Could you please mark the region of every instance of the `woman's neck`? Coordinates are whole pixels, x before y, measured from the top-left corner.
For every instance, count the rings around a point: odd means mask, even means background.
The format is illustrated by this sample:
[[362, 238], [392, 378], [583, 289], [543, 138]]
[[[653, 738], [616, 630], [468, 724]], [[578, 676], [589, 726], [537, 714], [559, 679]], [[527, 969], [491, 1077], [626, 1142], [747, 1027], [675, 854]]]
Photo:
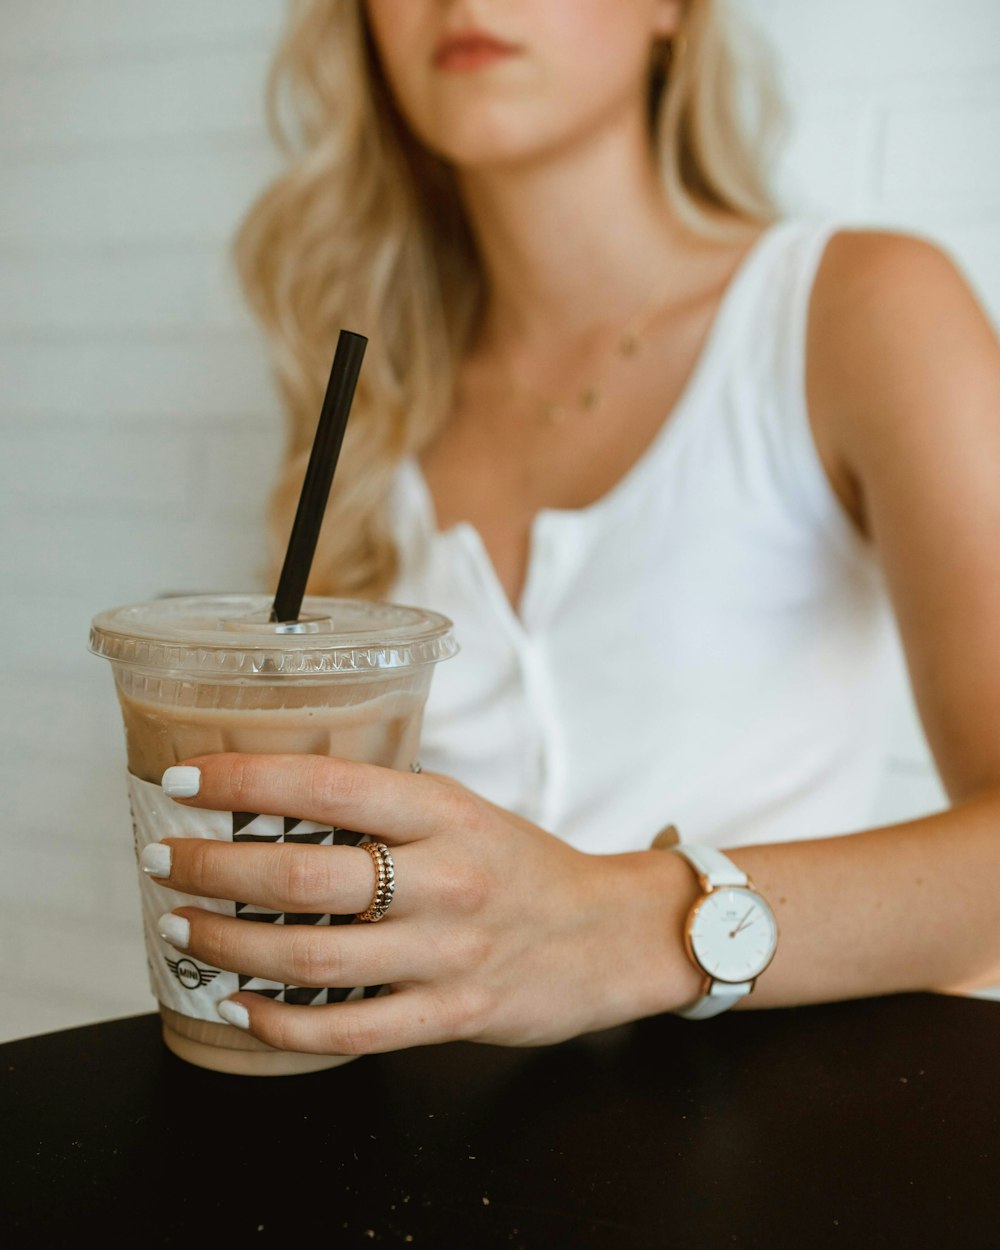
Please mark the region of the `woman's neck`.
[[670, 285], [672, 268], [681, 283], [682, 252], [693, 238], [671, 214], [663, 195], [641, 117], [616, 126], [532, 162], [498, 168], [460, 171], [460, 186], [485, 271], [489, 295], [483, 332], [484, 339], [523, 337], [531, 339], [580, 335], [613, 321], [625, 320], [655, 293], [650, 287]]

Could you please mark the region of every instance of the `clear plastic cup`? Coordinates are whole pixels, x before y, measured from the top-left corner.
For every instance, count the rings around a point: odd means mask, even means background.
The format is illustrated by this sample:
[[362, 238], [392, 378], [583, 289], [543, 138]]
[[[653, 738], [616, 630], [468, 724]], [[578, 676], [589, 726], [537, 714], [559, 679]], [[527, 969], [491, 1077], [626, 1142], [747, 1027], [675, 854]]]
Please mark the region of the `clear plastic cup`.
[[[299, 621], [285, 625], [269, 622], [270, 600], [265, 595], [228, 595], [171, 597], [113, 609], [94, 617], [89, 649], [111, 662], [125, 727], [129, 788], [137, 857], [147, 843], [171, 836], [199, 836], [231, 840], [357, 844], [364, 836], [355, 832], [269, 814], [214, 812], [175, 803], [164, 795], [159, 784], [165, 768], [193, 756], [215, 752], [321, 754], [403, 769], [417, 769], [421, 722], [435, 663], [457, 652], [450, 621], [437, 613], [387, 603], [327, 598], [306, 598]], [[151, 986], [160, 1006], [165, 1043], [175, 1054], [202, 1067], [244, 1074], [271, 1075], [315, 1071], [345, 1062], [347, 1057], [280, 1052], [220, 1020], [216, 1002], [243, 988], [288, 1002], [320, 1004], [373, 995], [380, 987], [321, 989], [280, 985], [213, 968], [184, 956], [160, 938], [156, 920], [165, 912], [189, 903], [261, 923], [353, 923], [355, 916], [280, 915], [249, 904], [194, 898], [155, 884], [139, 873]]]

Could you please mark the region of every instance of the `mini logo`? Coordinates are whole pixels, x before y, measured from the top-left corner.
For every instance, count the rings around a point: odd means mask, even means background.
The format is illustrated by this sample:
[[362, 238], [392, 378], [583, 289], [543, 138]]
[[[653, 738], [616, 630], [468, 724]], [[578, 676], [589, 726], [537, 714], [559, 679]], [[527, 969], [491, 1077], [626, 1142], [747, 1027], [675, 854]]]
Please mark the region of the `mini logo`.
[[191, 990], [199, 988], [209, 983], [219, 975], [219, 970], [199, 967], [191, 959], [184, 958], [177, 960], [165, 959], [165, 961], [173, 974], [184, 987]]

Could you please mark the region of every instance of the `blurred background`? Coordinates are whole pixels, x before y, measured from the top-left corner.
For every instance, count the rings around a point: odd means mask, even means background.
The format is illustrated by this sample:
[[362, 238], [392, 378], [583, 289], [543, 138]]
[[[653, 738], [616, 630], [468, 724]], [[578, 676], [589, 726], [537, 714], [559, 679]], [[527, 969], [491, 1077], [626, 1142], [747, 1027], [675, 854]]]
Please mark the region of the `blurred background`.
[[[276, 166], [262, 124], [262, 85], [285, 5], [277, 0], [4, 0], [0, 77], [0, 393], [3, 543], [0, 572], [8, 644], [0, 653], [3, 681], [0, 757], [0, 1040], [153, 1009], [146, 983], [119, 720], [109, 667], [86, 653], [89, 619], [99, 609], [176, 590], [247, 589], [260, 583], [263, 504], [281, 448], [281, 420], [260, 341], [240, 303], [229, 267], [228, 244], [240, 215]], [[837, 215], [844, 223], [901, 229], [930, 237], [949, 251], [994, 319], [1000, 321], [1000, 2], [988, 0], [734, 0], [769, 39], [792, 120], [777, 183], [787, 211]], [[936, 810], [945, 804], [900, 672], [897, 733], [875, 821], [884, 822]]]

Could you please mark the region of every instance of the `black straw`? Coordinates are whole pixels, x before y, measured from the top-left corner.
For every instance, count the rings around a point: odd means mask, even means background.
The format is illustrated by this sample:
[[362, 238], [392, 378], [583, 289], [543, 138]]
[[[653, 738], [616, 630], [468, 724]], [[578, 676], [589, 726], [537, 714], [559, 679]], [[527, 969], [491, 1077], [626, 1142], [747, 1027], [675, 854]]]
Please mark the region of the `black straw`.
[[367, 342], [365, 336], [341, 329], [330, 376], [271, 613], [272, 622], [291, 622], [298, 619], [328, 499]]

